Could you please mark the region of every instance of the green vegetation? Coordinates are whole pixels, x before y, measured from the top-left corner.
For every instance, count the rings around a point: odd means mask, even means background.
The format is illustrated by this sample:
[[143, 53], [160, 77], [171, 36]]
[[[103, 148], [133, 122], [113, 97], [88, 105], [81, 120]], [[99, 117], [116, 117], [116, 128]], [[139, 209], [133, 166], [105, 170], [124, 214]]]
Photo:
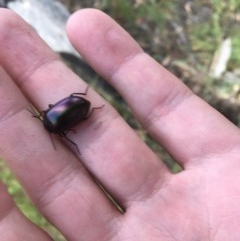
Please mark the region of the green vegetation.
[[47, 232], [53, 237], [54, 237], [56, 241], [63, 241], [65, 240], [59, 232], [51, 225], [49, 223], [37, 210], [32, 203], [26, 194], [17, 180], [14, 175], [6, 165], [3, 160], [0, 159], [0, 169], [1, 179], [6, 186], [7, 186], [9, 194], [13, 197], [14, 200], [18, 207], [24, 215], [34, 223], [41, 227], [43, 229]]

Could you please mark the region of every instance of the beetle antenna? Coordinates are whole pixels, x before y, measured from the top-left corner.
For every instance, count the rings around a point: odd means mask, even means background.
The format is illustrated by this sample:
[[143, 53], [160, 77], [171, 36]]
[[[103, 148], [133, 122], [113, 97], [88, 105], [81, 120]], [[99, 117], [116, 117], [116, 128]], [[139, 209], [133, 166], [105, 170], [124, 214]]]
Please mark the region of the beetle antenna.
[[32, 109], [28, 109], [26, 110], [32, 114], [32, 117], [36, 118], [42, 121], [42, 115], [34, 108], [30, 108]]

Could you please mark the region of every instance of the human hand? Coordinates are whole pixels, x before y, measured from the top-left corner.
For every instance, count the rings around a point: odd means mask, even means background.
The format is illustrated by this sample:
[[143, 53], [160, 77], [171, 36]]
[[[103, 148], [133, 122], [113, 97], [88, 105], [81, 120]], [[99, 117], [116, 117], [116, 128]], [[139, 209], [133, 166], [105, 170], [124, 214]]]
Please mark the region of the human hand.
[[[175, 240], [183, 241], [204, 240], [220, 241], [239, 240], [240, 205], [238, 200], [240, 193], [240, 134], [238, 128], [194, 94], [179, 80], [142, 51], [135, 41], [111, 19], [97, 10], [82, 10], [72, 16], [67, 27], [69, 37], [75, 47], [94, 69], [120, 92], [144, 127], [174, 158], [184, 169], [180, 174], [172, 174], [166, 167], [123, 120], [111, 106], [107, 104], [87, 121], [74, 128], [77, 132], [71, 136], [82, 151], [80, 156], [74, 155], [62, 142], [57, 142], [57, 151], [52, 146], [47, 133], [39, 122], [32, 118], [26, 110], [30, 105], [28, 99], [41, 110], [74, 92], [84, 91], [87, 85], [61, 63], [56, 56], [18, 16], [8, 10], [0, 9], [0, 66], [1, 99], [0, 120], [0, 152], [42, 214], [56, 226], [69, 241], [89, 240]], [[49, 236], [24, 218], [1, 185], [0, 190], [0, 231], [4, 241], [25, 240], [43, 241], [52, 240]], [[125, 209], [125, 214], [120, 213], [108, 200], [96, 184], [87, 170], [91, 172]], [[89, 90], [88, 97], [95, 107], [105, 102], [93, 90]]]

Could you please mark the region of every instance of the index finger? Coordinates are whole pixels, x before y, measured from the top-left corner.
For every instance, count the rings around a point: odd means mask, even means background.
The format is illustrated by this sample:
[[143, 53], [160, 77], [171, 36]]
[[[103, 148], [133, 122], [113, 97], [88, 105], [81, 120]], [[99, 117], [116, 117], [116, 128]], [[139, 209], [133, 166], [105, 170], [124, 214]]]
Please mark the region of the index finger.
[[[78, 134], [72, 135], [74, 142], [79, 146], [81, 153], [81, 160], [88, 169], [108, 191], [112, 194], [126, 207], [132, 199], [136, 201], [136, 193], [148, 195], [159, 186], [168, 178], [170, 174], [163, 163], [159, 162], [157, 157], [141, 140], [132, 129], [128, 126], [111, 106], [106, 103], [105, 107], [99, 112], [95, 114], [86, 122], [74, 127]], [[13, 79], [15, 83], [19, 86], [19, 90], [26, 96], [41, 110], [46, 106], [74, 92], [79, 92], [82, 84], [85, 91], [86, 85], [65, 66], [59, 60], [50, 50], [22, 20], [14, 14], [6, 10], [0, 10], [3, 15], [3, 20], [0, 25], [1, 34], [0, 35], [1, 42], [5, 43], [0, 52], [0, 61], [4, 68]], [[52, 173], [44, 169], [38, 170], [40, 166], [48, 165], [51, 153], [53, 159], [52, 163], [54, 172], [59, 177], [58, 167], [62, 165], [57, 155], [63, 155], [60, 151], [54, 152], [53, 148], [44, 142], [42, 130], [37, 128], [36, 132], [39, 133], [39, 138], [34, 142], [31, 141], [37, 134], [26, 136], [26, 134], [21, 136], [28, 144], [25, 149], [21, 148], [23, 143], [18, 141], [18, 137], [5, 132], [1, 136], [2, 139], [7, 138], [9, 142], [5, 145], [11, 145], [11, 139], [15, 139], [16, 145], [21, 151], [22, 155], [9, 151], [5, 151], [5, 155], [9, 156], [13, 163], [12, 168], [25, 180], [33, 198], [38, 199], [40, 193], [35, 190], [40, 189], [44, 194], [45, 199], [49, 198], [42, 182], [46, 182], [42, 178], [52, 179]], [[30, 178], [25, 175], [25, 169], [21, 169], [15, 168], [22, 162], [11, 156], [16, 155], [25, 161], [24, 155], [36, 154], [34, 150], [39, 149], [37, 157], [42, 165], [37, 165], [27, 158], [26, 162], [26, 166], [31, 172], [33, 180], [29, 183]], [[64, 156], [64, 164], [69, 168], [62, 168], [67, 170], [73, 180], [79, 180], [84, 173], [81, 167], [77, 171], [72, 162], [73, 155], [71, 158]], [[104, 100], [90, 89], [87, 97], [94, 102], [93, 107], [102, 105]], [[23, 113], [22, 127], [26, 129], [26, 122], [35, 123], [35, 121], [25, 113]], [[85, 211], [88, 207], [91, 212], [91, 202], [85, 202], [86, 198], [84, 198], [81, 203], [80, 199], [76, 205], [86, 205]], [[91, 190], [88, 192], [94, 195], [96, 188], [91, 187], [87, 188], [87, 185], [76, 186]], [[12, 95], [14, 102], [19, 103], [20, 96]], [[2, 96], [6, 96], [6, 91], [2, 90]], [[39, 151], [41, 151], [45, 158], [39, 156]], [[16, 129], [17, 124], [22, 125], [19, 121], [13, 126]], [[6, 109], [12, 109], [15, 105], [13, 104]], [[6, 87], [11, 84], [6, 80]], [[38, 177], [36, 183], [37, 187], [35, 186], [36, 174]], [[89, 182], [84, 178], [81, 182]], [[57, 183], [61, 183], [61, 179], [57, 179]], [[21, 62], [17, 57], [21, 55]], [[18, 46], [15, 42], [17, 36]], [[145, 195], [139, 195], [140, 199]], [[11, 133], [15, 131], [12, 127]], [[88, 218], [92, 218], [89, 213]], [[102, 24], [108, 25], [108, 22]], [[33, 149], [34, 144], [36, 149]]]
[[[127, 100], [133, 111], [147, 130], [181, 165], [185, 166], [189, 164], [193, 164], [197, 160], [208, 155], [223, 153], [233, 149], [239, 145], [240, 137], [238, 128], [232, 124], [219, 113], [198, 97], [191, 92], [183, 83], [145, 53], [141, 49], [137, 43], [120, 27], [116, 27], [116, 23], [103, 13], [95, 10], [83, 10], [73, 15], [68, 25], [68, 32], [70, 39], [75, 47], [87, 61], [94, 68], [106, 78], [123, 96]], [[91, 48], [86, 47], [91, 43]]]

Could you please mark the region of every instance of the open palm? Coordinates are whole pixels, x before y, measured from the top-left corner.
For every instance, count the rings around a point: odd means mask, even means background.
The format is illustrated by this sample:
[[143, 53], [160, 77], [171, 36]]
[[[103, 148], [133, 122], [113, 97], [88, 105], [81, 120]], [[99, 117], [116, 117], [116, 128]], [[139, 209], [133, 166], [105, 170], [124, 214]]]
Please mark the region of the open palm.
[[[70, 39], [74, 46], [90, 65], [121, 93], [143, 126], [173, 157], [184, 169], [180, 174], [172, 174], [166, 167], [123, 120], [116, 111], [90, 88], [87, 97], [92, 102], [92, 106], [100, 106], [105, 102], [105, 107], [95, 113], [85, 122], [74, 128], [77, 132], [68, 134], [80, 148], [82, 155], [75, 154], [61, 142], [56, 141], [56, 151], [51, 144], [48, 133], [44, 130], [42, 124], [30, 116], [26, 110], [32, 102], [40, 111], [46, 109], [49, 103], [55, 103], [75, 92], [83, 92], [87, 85], [61, 63], [58, 58], [39, 38], [32, 29], [10, 10], [1, 9], [0, 36], [0, 85], [1, 106], [0, 111], [0, 152], [40, 211], [58, 228], [69, 241], [151, 240], [172, 241], [197, 241], [201, 240], [222, 241], [240, 239], [240, 202], [240, 134], [238, 128], [227, 121], [224, 117], [195, 95], [174, 76], [142, 51], [136, 42], [118, 25], [111, 19], [100, 11], [87, 9], [80, 11], [73, 15], [68, 23], [67, 30]], [[43, 241], [52, 240], [49, 236], [24, 218], [8, 195], [3, 186], [0, 187], [0, 229], [2, 240], [26, 240]], [[93, 176], [114, 196], [126, 211], [122, 214], [115, 208], [93, 180]]]

